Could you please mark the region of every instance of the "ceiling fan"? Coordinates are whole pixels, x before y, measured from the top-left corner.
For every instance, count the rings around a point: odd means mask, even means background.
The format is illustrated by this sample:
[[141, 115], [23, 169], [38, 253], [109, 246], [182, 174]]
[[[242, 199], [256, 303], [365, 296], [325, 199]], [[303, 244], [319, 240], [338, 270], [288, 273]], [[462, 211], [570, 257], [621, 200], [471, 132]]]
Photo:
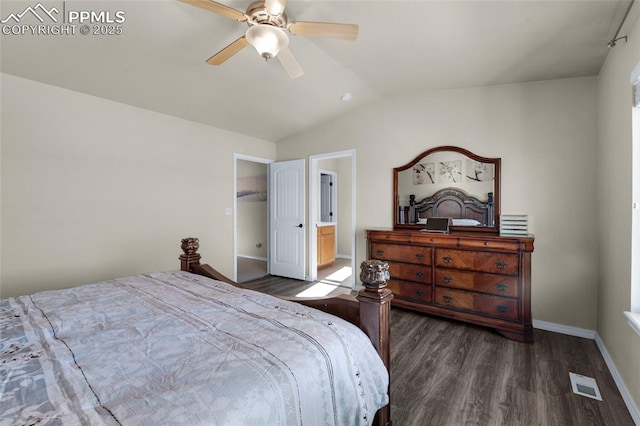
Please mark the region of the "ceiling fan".
[[287, 32], [293, 35], [312, 37], [324, 37], [348, 40], [356, 40], [358, 33], [358, 25], [352, 24], [313, 22], [289, 22], [284, 10], [288, 0], [258, 0], [250, 4], [245, 12], [230, 7], [211, 0], [180, 0], [186, 3], [211, 11], [240, 22], [246, 22], [249, 27], [246, 33], [208, 59], [207, 63], [213, 65], [221, 64], [250, 44], [267, 60], [276, 56], [292, 80], [305, 74], [288, 47], [289, 40]]

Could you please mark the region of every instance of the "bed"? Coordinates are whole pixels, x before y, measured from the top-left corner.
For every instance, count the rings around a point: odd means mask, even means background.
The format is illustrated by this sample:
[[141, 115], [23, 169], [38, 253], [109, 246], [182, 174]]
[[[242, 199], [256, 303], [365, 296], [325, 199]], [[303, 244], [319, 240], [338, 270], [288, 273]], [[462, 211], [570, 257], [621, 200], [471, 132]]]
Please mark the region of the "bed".
[[442, 189], [430, 196], [423, 199], [416, 203], [415, 208], [418, 218], [419, 223], [431, 217], [444, 217], [453, 218], [453, 226], [493, 226], [493, 209], [494, 205], [493, 194], [489, 193], [486, 200], [481, 200], [478, 198], [470, 195], [458, 188], [451, 187]]
[[181, 270], [145, 274], [71, 288], [0, 300], [0, 425], [161, 425], [279, 425], [314, 424], [343, 425], [390, 424], [389, 399], [389, 304], [391, 297], [381, 265], [363, 263], [362, 272], [366, 286], [356, 297], [346, 296], [318, 299], [284, 300], [242, 288], [209, 266], [200, 264], [197, 238], [182, 240]]

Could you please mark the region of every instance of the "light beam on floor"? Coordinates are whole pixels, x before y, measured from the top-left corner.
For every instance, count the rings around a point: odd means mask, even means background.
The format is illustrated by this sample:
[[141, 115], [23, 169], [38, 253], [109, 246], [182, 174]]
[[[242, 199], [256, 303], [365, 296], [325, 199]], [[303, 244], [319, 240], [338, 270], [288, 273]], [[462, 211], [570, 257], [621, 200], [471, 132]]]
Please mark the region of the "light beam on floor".
[[326, 296], [338, 287], [337, 283], [318, 282], [307, 289], [303, 291], [296, 295], [296, 297], [321, 297]]
[[296, 295], [296, 297], [323, 297], [328, 295], [341, 286], [344, 281], [351, 277], [352, 272], [352, 268], [348, 266], [345, 266], [332, 273], [323, 279]]
[[352, 273], [352, 268], [349, 266], [345, 266], [331, 274], [322, 280], [323, 281], [327, 281], [332, 282], [341, 283], [350, 277]]

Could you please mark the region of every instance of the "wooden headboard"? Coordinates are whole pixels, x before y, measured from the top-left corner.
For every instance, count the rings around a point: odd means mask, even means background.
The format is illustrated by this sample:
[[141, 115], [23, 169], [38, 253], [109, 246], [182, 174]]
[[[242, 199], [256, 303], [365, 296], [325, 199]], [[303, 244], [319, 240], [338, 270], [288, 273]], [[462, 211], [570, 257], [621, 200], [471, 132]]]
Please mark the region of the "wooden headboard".
[[457, 188], [444, 188], [416, 203], [416, 209], [419, 218], [423, 219], [431, 217], [449, 217], [455, 219], [468, 219], [477, 220], [481, 224], [487, 226], [493, 226], [493, 194], [489, 193], [487, 201], [483, 201]]

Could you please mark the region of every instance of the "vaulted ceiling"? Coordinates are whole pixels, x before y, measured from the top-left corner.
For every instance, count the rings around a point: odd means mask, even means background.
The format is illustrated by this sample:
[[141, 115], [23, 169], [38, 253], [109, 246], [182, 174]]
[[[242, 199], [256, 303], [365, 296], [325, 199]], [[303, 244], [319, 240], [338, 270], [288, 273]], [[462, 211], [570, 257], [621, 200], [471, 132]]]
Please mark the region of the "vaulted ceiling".
[[[285, 10], [290, 20], [353, 23], [360, 25], [357, 41], [349, 41], [291, 36], [289, 46], [305, 73], [302, 77], [291, 81], [277, 60], [265, 61], [249, 46], [218, 67], [205, 64], [205, 60], [241, 35], [248, 25], [176, 0], [146, 1], [43, 1], [42, 5], [62, 10], [123, 11], [125, 18], [119, 35], [80, 34], [79, 24], [74, 35], [5, 34], [4, 28], [0, 43], [2, 72], [275, 142], [370, 102], [420, 91], [525, 82], [597, 75], [609, 51], [607, 43], [613, 38], [631, 1], [605, 0], [531, 1], [509, 0], [494, 1], [376, 0], [364, 1], [290, 0]], [[3, 20], [36, 5], [37, 1], [1, 1], [0, 14]], [[252, 1], [221, 1], [243, 12]], [[353, 95], [349, 102], [339, 100], [345, 91]]]

